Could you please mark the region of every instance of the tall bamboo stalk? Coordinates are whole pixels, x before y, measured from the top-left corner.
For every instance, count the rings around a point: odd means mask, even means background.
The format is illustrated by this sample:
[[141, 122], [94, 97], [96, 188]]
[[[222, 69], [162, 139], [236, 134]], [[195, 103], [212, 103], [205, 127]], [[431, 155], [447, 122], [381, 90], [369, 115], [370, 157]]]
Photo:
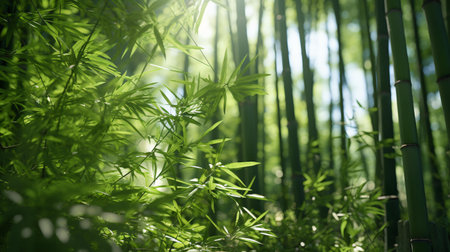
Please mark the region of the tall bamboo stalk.
[[[256, 97], [253, 96], [244, 98], [244, 100], [239, 102], [239, 105], [241, 113], [241, 135], [243, 150], [243, 161], [258, 161], [258, 141], [257, 137], [258, 129], [258, 115]], [[244, 60], [244, 66], [249, 64], [249, 46], [247, 34], [245, 7], [245, 3], [244, 0], [236, 0], [237, 22], [237, 49], [239, 62], [240, 61]], [[254, 177], [255, 179], [253, 189], [256, 194], [261, 194], [260, 181], [261, 178], [258, 175], [258, 166], [254, 166], [245, 169], [245, 180], [248, 185]], [[258, 210], [262, 210], [262, 206], [261, 201], [253, 200], [249, 200], [249, 206], [254, 209]], [[250, 74], [248, 72], [243, 74]]]
[[316, 123], [316, 119], [314, 102], [313, 97], [313, 86], [314, 82], [313, 78], [313, 74], [310, 67], [310, 61], [306, 50], [305, 17], [304, 19], [305, 14], [303, 13], [301, 0], [295, 0], [297, 14], [297, 18], [300, 41], [302, 61], [302, 65], [304, 85], [305, 97], [307, 110], [308, 122], [308, 145], [307, 164], [308, 166], [312, 165], [313, 171], [317, 174], [319, 171], [321, 163], [319, 147], [318, 140], [318, 133]]
[[[265, 145], [266, 141], [265, 134], [265, 96], [258, 97], [257, 95], [256, 101], [259, 113], [258, 114], [258, 120], [259, 124], [258, 133], [258, 137], [260, 145], [259, 147], [260, 151], [260, 158], [261, 164], [259, 167], [258, 174], [260, 178], [260, 185], [259, 185], [262, 195], [265, 195], [265, 164], [266, 158]], [[264, 8], [265, 8], [263, 0], [260, 0], [259, 5], [258, 17], [257, 40], [255, 54], [256, 59], [255, 66], [255, 73], [259, 73], [259, 65], [263, 66], [263, 72], [265, 71], [264, 69], [263, 58], [260, 53], [263, 48], [263, 38], [262, 31]], [[262, 79], [260, 84], [265, 88], [265, 79], [266, 78]]]
[[343, 56], [342, 52], [343, 48], [343, 45], [341, 37], [342, 34], [341, 29], [341, 13], [339, 0], [333, 0], [332, 3], [333, 8], [336, 22], [337, 30], [338, 49], [339, 65], [339, 99], [340, 121], [340, 156], [341, 160], [340, 173], [340, 182], [342, 191], [348, 186], [348, 182], [347, 178], [348, 174], [347, 159], [348, 159], [346, 142], [347, 140], [346, 136], [345, 123], [344, 104], [343, 91], [343, 87], [345, 83], [345, 65]]
[[[219, 64], [218, 49], [220, 29], [219, 30], [220, 24], [220, 8], [221, 8], [218, 4], [216, 7], [215, 32], [214, 41], [213, 61], [214, 73], [214, 82], [216, 83], [218, 82]], [[220, 110], [218, 107], [214, 114], [213, 112], [212, 118], [213, 122], [215, 122], [219, 121], [220, 115]], [[211, 133], [211, 138], [214, 139], [218, 139], [219, 137], [219, 127], [215, 128]]]
[[[325, 25], [326, 32], [327, 36], [327, 60], [329, 71], [328, 86], [329, 90], [330, 100], [328, 109], [329, 115], [328, 128], [329, 132], [328, 143], [328, 150], [329, 162], [328, 169], [332, 172], [334, 172], [334, 160], [333, 149], [334, 151], [333, 144], [334, 136], [333, 132], [334, 124], [333, 118], [334, 108], [332, 85], [332, 62], [331, 58], [330, 37], [329, 33], [328, 20]], [[330, 187], [329, 193], [331, 193], [335, 191], [335, 183], [333, 183]], [[326, 7], [326, 3], [325, 1], [325, 5]]]
[[297, 210], [303, 204], [305, 195], [304, 194], [302, 167], [300, 161], [300, 150], [298, 132], [298, 125], [295, 116], [292, 86], [292, 80], [287, 39], [287, 32], [285, 8], [285, 0], [277, 0], [277, 12], [275, 16], [277, 22], [276, 26], [280, 42], [282, 58], [284, 90], [285, 94], [286, 114], [288, 125], [288, 135], [289, 157], [292, 174], [292, 187]]
[[441, 9], [441, 5], [439, 0], [423, 0], [423, 6], [428, 26], [428, 30], [431, 42], [432, 52], [436, 70], [437, 81], [439, 88], [442, 106], [446, 123], [447, 131], [447, 137], [450, 143], [450, 48], [449, 41], [445, 27]]
[[445, 220], [446, 216], [445, 199], [443, 191], [441, 177], [439, 171], [439, 165], [435, 150], [435, 148], [430, 120], [428, 102], [428, 94], [422, 59], [420, 35], [419, 34], [414, 0], [410, 0], [409, 3], [411, 9], [413, 24], [414, 35], [416, 54], [420, 82], [421, 96], [421, 119], [424, 125], [427, 143], [427, 150], [431, 174], [432, 176], [432, 185], [434, 196], [434, 201], [436, 209], [436, 216], [441, 220]]
[[384, 231], [385, 237], [385, 251], [395, 249], [396, 239], [398, 232], [398, 227], [397, 223], [400, 218], [399, 202], [397, 186], [395, 153], [393, 147], [394, 132], [392, 114], [391, 93], [389, 69], [389, 47], [388, 34], [384, 12], [384, 0], [378, 0], [375, 4], [377, 31], [377, 49], [378, 53], [377, 58], [377, 80], [379, 105], [378, 109], [380, 136], [380, 140], [383, 146], [381, 150], [382, 154], [383, 182], [383, 194], [386, 199], [384, 220], [387, 225]]
[[411, 245], [414, 251], [431, 251], [431, 247], [427, 208], [424, 187], [420, 148], [419, 147], [414, 112], [409, 66], [402, 16], [401, 5], [399, 0], [386, 0], [386, 13], [388, 24], [392, 51], [397, 99], [397, 105], [399, 120], [401, 147], [402, 156], [404, 171], [410, 229]]
[[[366, 61], [367, 59], [370, 63], [371, 83], [369, 86], [369, 82], [366, 78], [366, 83], [367, 89], [371, 91], [368, 93], [369, 99], [369, 113], [371, 121], [372, 130], [375, 132], [379, 132], [378, 114], [377, 112], [378, 104], [378, 100], [376, 74], [376, 69], [375, 55], [372, 40], [370, 34], [371, 34], [370, 23], [370, 17], [368, 8], [367, 4], [367, 0], [360, 0], [360, 23], [362, 40], [363, 56], [363, 70], [367, 72]], [[374, 180], [377, 184], [381, 185], [381, 149], [378, 147], [379, 143], [378, 134], [374, 136], [375, 154], [375, 176]], [[368, 50], [368, 60], [367, 58], [367, 49]], [[365, 76], [367, 75], [365, 72]]]
[[[284, 152], [284, 143], [282, 133], [281, 117], [281, 113], [279, 91], [279, 84], [278, 66], [277, 68], [278, 60], [277, 61], [278, 53], [277, 46], [278, 40], [275, 35], [273, 48], [274, 52], [274, 80], [276, 99], [276, 115], [277, 129], [278, 147], [278, 151], [280, 166], [282, 172], [281, 181], [281, 186], [280, 207], [284, 213], [288, 208], [288, 192], [286, 182], [286, 162]], [[277, 27], [277, 2], [275, 1], [273, 6], [274, 14], [274, 28]], [[279, 29], [274, 29], [274, 35], [278, 30]]]

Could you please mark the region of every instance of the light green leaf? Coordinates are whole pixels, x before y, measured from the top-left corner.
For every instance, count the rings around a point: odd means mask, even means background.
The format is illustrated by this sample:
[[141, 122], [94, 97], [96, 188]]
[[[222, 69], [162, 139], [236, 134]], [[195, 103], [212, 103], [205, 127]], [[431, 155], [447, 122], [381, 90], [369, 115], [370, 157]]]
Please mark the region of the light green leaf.
[[224, 165], [229, 169], [238, 169], [246, 167], [250, 167], [261, 164], [258, 162], [233, 162], [235, 163], [231, 163]]
[[164, 58], [166, 58], [166, 56], [164, 44], [160, 33], [157, 27], [155, 26], [154, 25], [153, 29], [155, 37], [157, 41], [157, 43], [161, 50], [163, 54]]

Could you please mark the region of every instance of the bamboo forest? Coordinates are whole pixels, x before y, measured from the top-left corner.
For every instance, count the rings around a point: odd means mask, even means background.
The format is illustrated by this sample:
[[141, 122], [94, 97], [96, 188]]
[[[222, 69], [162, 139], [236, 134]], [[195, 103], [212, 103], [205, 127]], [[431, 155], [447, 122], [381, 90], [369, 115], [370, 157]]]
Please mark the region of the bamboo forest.
[[102, 0], [0, 0], [0, 251], [115, 251], [401, 251], [449, 251], [450, 169], [450, 0]]

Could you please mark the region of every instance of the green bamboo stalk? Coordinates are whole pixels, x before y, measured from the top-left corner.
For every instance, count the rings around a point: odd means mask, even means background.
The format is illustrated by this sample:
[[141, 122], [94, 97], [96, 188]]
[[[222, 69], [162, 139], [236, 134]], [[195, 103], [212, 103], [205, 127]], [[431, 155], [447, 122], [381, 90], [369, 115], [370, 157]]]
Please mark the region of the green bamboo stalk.
[[[363, 51], [363, 55], [365, 55], [365, 50], [368, 49], [371, 68], [371, 95], [369, 101], [369, 113], [371, 121], [372, 127], [373, 132], [379, 132], [378, 113], [377, 114], [378, 103], [377, 84], [376, 80], [375, 57], [372, 40], [370, 34], [371, 34], [370, 25], [370, 17], [368, 8], [367, 4], [367, 0], [361, 0], [361, 13], [360, 17], [361, 23], [361, 27]], [[381, 185], [381, 149], [378, 147], [379, 143], [378, 134], [374, 137], [375, 153], [375, 176], [374, 180], [376, 184]], [[368, 70], [365, 66], [366, 57], [363, 56], [363, 69]], [[367, 85], [365, 86], [369, 87], [367, 79], [366, 81]]]
[[411, 85], [410, 74], [402, 16], [401, 5], [399, 0], [385, 0], [388, 25], [392, 51], [397, 99], [397, 106], [399, 118], [401, 148], [404, 171], [407, 200], [408, 213], [410, 222], [411, 245], [414, 251], [431, 251], [431, 247], [427, 208], [424, 187], [420, 148], [419, 147], [415, 120]]
[[422, 2], [428, 26], [428, 30], [431, 43], [431, 47], [436, 71], [437, 81], [439, 88], [442, 106], [447, 129], [447, 138], [450, 143], [450, 48], [449, 41], [445, 27], [441, 9], [440, 1], [438, 0], [432, 1], [426, 0]]
[[302, 169], [300, 159], [300, 150], [298, 132], [298, 124], [295, 115], [292, 88], [292, 80], [287, 39], [286, 14], [285, 0], [277, 0], [277, 12], [275, 16], [277, 21], [278, 34], [280, 41], [281, 52], [282, 56], [283, 76], [286, 110], [286, 115], [288, 123], [288, 135], [289, 157], [292, 174], [292, 185], [294, 197], [296, 205], [297, 213], [298, 214], [298, 210], [303, 204], [305, 197], [304, 193]]
[[432, 176], [432, 185], [437, 218], [441, 221], [446, 221], [446, 216], [445, 199], [443, 190], [441, 177], [439, 171], [439, 165], [435, 150], [435, 148], [430, 120], [428, 102], [428, 94], [423, 66], [421, 50], [421, 43], [418, 28], [415, 5], [415, 0], [410, 0], [409, 4], [411, 8], [416, 54], [420, 82], [421, 96], [421, 111], [420, 116], [424, 126], [426, 135], [427, 145], [427, 150], [431, 174]]
[[[233, 26], [230, 13], [231, 11], [231, 6], [229, 2], [229, 0], [226, 0], [227, 11], [226, 11], [230, 38], [232, 55], [234, 66], [237, 67], [240, 63], [239, 59], [238, 58], [238, 49], [236, 43], [236, 34], [234, 33]], [[235, 148], [237, 149], [237, 159], [240, 160], [244, 160], [243, 153], [242, 134], [242, 122], [238, 122], [238, 126], [236, 129], [236, 136], [238, 136], [236, 140]], [[236, 173], [241, 177], [245, 176], [244, 171], [245, 170], [240, 170]], [[242, 111], [241, 110], [241, 106], [238, 106], [239, 113], [241, 116]]]
[[[219, 38], [220, 31], [219, 27], [220, 21], [220, 8], [221, 8], [218, 4], [216, 7], [215, 32], [214, 41], [213, 58], [214, 76], [213, 76], [215, 84], [219, 81], [218, 77], [219, 69], [218, 50]], [[219, 121], [220, 115], [220, 109], [218, 108], [212, 116], [213, 123]], [[219, 127], [216, 127], [211, 133], [212, 140], [213, 139], [218, 139], [219, 137]]]
[[[219, 68], [218, 49], [220, 29], [219, 30], [220, 20], [220, 8], [221, 8], [218, 4], [216, 7], [215, 30], [213, 45], [214, 49], [213, 50], [213, 63], [214, 73], [213, 77], [215, 83], [218, 83], [219, 77], [218, 78]], [[213, 222], [217, 223], [217, 211], [220, 206], [218, 200], [215, 204], [215, 211], [209, 208], [209, 213], [208, 215], [212, 218]], [[212, 115], [212, 122], [216, 123], [215, 122], [219, 121], [220, 115], [220, 110], [218, 107]], [[219, 139], [219, 127], [215, 128], [211, 133], [211, 139]], [[212, 236], [217, 234], [217, 229], [213, 225], [209, 225], [208, 234]], [[219, 148], [221, 147], [216, 147]]]
[[[328, 166], [330, 171], [334, 171], [334, 161], [333, 148], [334, 136], [333, 132], [334, 124], [333, 117], [334, 111], [334, 107], [332, 87], [332, 63], [331, 58], [330, 37], [329, 32], [328, 21], [327, 21], [325, 26], [327, 37], [327, 57], [329, 72], [328, 85], [330, 97], [329, 107], [328, 108], [329, 112], [328, 131], [329, 129], [328, 146], [329, 164]], [[331, 193], [335, 191], [335, 183], [333, 183], [330, 187], [329, 193]]]
[[340, 121], [340, 156], [341, 160], [340, 173], [340, 183], [342, 192], [348, 185], [348, 178], [347, 180], [348, 173], [347, 160], [348, 158], [346, 142], [347, 140], [345, 126], [344, 102], [343, 93], [343, 87], [345, 83], [345, 65], [342, 52], [343, 48], [343, 45], [341, 37], [341, 13], [339, 0], [333, 0], [332, 3], [333, 8], [336, 22], [337, 30], [338, 49], [339, 65], [339, 99]]
[[377, 27], [377, 72], [378, 76], [377, 80], [379, 105], [378, 110], [379, 119], [380, 139], [382, 146], [381, 153], [382, 151], [383, 185], [383, 195], [386, 199], [384, 220], [387, 225], [384, 231], [385, 239], [385, 251], [391, 250], [395, 248], [396, 240], [398, 233], [398, 227], [397, 223], [400, 218], [399, 202], [397, 186], [395, 153], [393, 147], [394, 132], [393, 127], [390, 80], [389, 69], [389, 47], [388, 34], [384, 12], [384, 0], [378, 0], [375, 4], [376, 19]]
[[[278, 85], [279, 81], [277, 56], [278, 55], [277, 44], [278, 43], [277, 36], [275, 36], [273, 48], [274, 52], [274, 76], [275, 80], [274, 80], [276, 99], [276, 114], [278, 146], [278, 152], [281, 171], [282, 171], [281, 184], [280, 207], [284, 213], [288, 208], [288, 192], [286, 182], [286, 162], [284, 154], [284, 143], [282, 135], [281, 116], [280, 100], [279, 93], [279, 89]], [[277, 12], [277, 4], [275, 0], [273, 9], [274, 11], [274, 27], [277, 27], [277, 18], [276, 20]], [[274, 33], [275, 33], [279, 30], [275, 28]]]
[[[258, 115], [259, 128], [258, 137], [260, 144], [259, 148], [260, 150], [260, 158], [261, 164], [259, 167], [258, 173], [260, 178], [259, 185], [262, 195], [265, 195], [265, 164], [266, 158], [265, 145], [266, 141], [265, 134], [265, 96], [260, 97], [256, 96], [256, 103], [260, 112]], [[259, 66], [261, 65], [264, 71], [263, 57], [261, 57], [260, 52], [263, 47], [263, 39], [262, 30], [264, 10], [265, 8], [263, 0], [259, 1], [258, 21], [257, 36], [257, 40], [255, 54], [256, 59], [255, 66], [255, 73], [259, 73]], [[261, 80], [261, 84], [265, 89], [265, 78]]]
[[318, 173], [321, 165], [321, 161], [318, 140], [318, 133], [316, 123], [316, 119], [314, 102], [313, 97], [313, 86], [314, 82], [313, 78], [313, 74], [310, 67], [310, 61], [306, 49], [306, 42], [305, 21], [304, 14], [302, 8], [302, 0], [295, 0], [297, 16], [297, 20], [299, 33], [301, 50], [304, 85], [305, 97], [307, 110], [308, 122], [308, 144], [307, 165], [312, 166], [313, 170], [316, 174]]
[[[241, 113], [241, 135], [243, 150], [243, 161], [258, 161], [258, 141], [257, 137], [258, 133], [258, 115], [256, 97], [253, 96], [244, 98], [244, 100], [239, 102], [239, 105]], [[249, 65], [249, 46], [247, 34], [245, 8], [245, 4], [244, 0], [236, 0], [237, 21], [236, 19], [237, 27], [237, 46], [238, 58], [240, 62], [244, 59], [244, 65]], [[254, 166], [245, 169], [245, 178], [246, 184], [249, 184], [254, 177], [255, 179], [253, 189], [256, 194], [261, 194], [260, 181], [261, 179], [258, 175], [258, 166]], [[262, 210], [262, 206], [261, 201], [253, 200], [248, 200], [249, 207], [258, 210]], [[244, 75], [250, 73], [249, 70]]]

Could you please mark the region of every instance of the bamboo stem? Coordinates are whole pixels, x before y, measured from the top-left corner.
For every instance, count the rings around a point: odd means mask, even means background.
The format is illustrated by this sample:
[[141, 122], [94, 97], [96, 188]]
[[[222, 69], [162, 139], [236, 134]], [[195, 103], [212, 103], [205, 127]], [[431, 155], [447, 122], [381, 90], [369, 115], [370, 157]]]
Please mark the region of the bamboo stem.
[[406, 42], [403, 25], [401, 5], [399, 0], [386, 0], [386, 14], [389, 30], [393, 60], [397, 101], [397, 106], [399, 118], [401, 148], [405, 180], [408, 212], [410, 224], [411, 245], [414, 251], [431, 251], [431, 245], [426, 202], [421, 161], [421, 154], [418, 142], [414, 111], [408, 57], [406, 49]]

